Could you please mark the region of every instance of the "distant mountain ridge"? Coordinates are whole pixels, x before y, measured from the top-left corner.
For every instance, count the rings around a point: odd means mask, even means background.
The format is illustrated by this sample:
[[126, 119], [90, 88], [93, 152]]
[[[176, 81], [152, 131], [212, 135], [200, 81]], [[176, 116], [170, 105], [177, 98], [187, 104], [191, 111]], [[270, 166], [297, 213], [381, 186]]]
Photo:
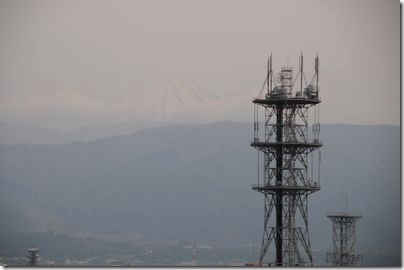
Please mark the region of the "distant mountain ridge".
[[[0, 145], [0, 177], [1, 181], [0, 214], [3, 220], [0, 226], [0, 231], [58, 231], [74, 234], [91, 230], [116, 234], [132, 234], [157, 239], [228, 243], [250, 243], [254, 237], [257, 246], [262, 233], [263, 219], [263, 197], [250, 189], [257, 179], [257, 153], [249, 145], [252, 135], [252, 124], [225, 121], [201, 125], [177, 125], [141, 130], [131, 135], [114, 136], [93, 141], [60, 145]], [[309, 205], [311, 244], [314, 249], [326, 250], [331, 248], [331, 223], [326, 217], [326, 213], [340, 210], [341, 188], [349, 199], [351, 209], [362, 213], [363, 217], [358, 223], [357, 234], [358, 249], [373, 252], [382, 250], [395, 252], [400, 250], [400, 169], [400, 128], [395, 126], [322, 125], [321, 138], [323, 142], [321, 170], [321, 190], [310, 196]]]
[[21, 144], [64, 144], [79, 141], [90, 141], [117, 135], [129, 135], [146, 128], [162, 127], [163, 126], [175, 125], [175, 122], [167, 121], [130, 121], [132, 122], [109, 123], [100, 123], [86, 126], [66, 131], [62, 131], [39, 126], [18, 123], [4, 122], [0, 122], [0, 144], [10, 145]]

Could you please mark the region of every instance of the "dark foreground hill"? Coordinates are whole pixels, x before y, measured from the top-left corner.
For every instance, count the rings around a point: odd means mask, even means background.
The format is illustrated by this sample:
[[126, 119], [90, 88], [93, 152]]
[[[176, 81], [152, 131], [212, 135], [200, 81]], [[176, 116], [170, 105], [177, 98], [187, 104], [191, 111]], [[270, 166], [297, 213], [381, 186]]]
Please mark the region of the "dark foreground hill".
[[[141, 130], [131, 136], [117, 136], [85, 143], [73, 143], [62, 145], [30, 145], [0, 146], [0, 198], [1, 232], [54, 231], [77, 235], [88, 235], [99, 237], [142, 239], [179, 240], [209, 244], [225, 243], [229, 246], [254, 242], [259, 245], [263, 223], [263, 198], [249, 188], [256, 181], [257, 153], [248, 145], [252, 135], [252, 125], [233, 122], [221, 122], [198, 126], [182, 125]], [[327, 212], [340, 210], [342, 200], [347, 196], [350, 209], [361, 212], [364, 216], [358, 223], [358, 249], [368, 252], [400, 252], [400, 130], [394, 126], [323, 125], [321, 137], [323, 142], [321, 170], [321, 191], [310, 196], [309, 207], [312, 249], [324, 251], [331, 248], [331, 222], [325, 217]], [[4, 248], [11, 244], [3, 240], [0, 245]]]

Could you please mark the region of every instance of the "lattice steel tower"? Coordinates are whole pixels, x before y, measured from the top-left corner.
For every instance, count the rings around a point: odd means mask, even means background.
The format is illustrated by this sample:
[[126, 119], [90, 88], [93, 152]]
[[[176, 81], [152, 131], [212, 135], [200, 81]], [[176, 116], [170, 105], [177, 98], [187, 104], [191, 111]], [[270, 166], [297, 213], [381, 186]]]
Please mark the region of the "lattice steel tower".
[[334, 252], [327, 253], [327, 262], [333, 263], [333, 266], [356, 266], [360, 263], [362, 259], [361, 255], [356, 253], [356, 222], [361, 218], [360, 214], [349, 213], [345, 212], [337, 213], [328, 214], [327, 216], [333, 223], [333, 242]]
[[28, 249], [28, 252], [27, 259], [30, 261], [28, 262], [31, 267], [36, 265], [39, 259], [39, 249], [33, 245], [32, 247]]
[[[320, 126], [319, 121], [319, 60], [316, 56], [314, 74], [310, 82], [307, 82], [303, 69], [303, 55], [299, 59], [299, 71], [294, 78], [292, 67], [287, 66], [283, 67], [275, 80], [272, 69], [272, 54], [268, 60], [267, 72], [265, 81], [258, 96], [253, 99], [254, 107], [254, 139], [251, 145], [258, 150], [258, 183], [251, 188], [256, 191], [263, 193], [265, 202], [264, 219], [264, 228], [259, 261], [259, 265], [269, 264], [279, 266], [286, 266], [313, 265], [308, 226], [308, 195], [320, 189], [319, 180], [320, 149], [322, 145], [319, 139]], [[262, 123], [259, 122], [259, 116], [263, 109], [265, 116]], [[272, 243], [274, 244], [275, 252], [269, 252]], [[260, 175], [260, 166], [263, 162], [263, 175]], [[260, 161], [260, 152], [263, 152], [263, 161]], [[263, 125], [263, 132], [258, 128]]]

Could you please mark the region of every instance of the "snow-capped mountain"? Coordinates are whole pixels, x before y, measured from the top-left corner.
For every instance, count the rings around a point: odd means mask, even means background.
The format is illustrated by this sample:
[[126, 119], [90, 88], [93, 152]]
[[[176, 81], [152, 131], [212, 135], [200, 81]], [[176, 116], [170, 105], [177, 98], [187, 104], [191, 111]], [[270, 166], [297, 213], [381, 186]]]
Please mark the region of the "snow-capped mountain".
[[142, 115], [147, 114], [149, 118], [160, 120], [165, 120], [171, 118], [175, 114], [187, 111], [187, 110], [196, 106], [205, 105], [219, 100], [220, 98], [210, 90], [199, 82], [194, 82], [175, 80], [171, 80], [157, 85], [157, 86], [144, 93], [144, 95], [140, 96], [134, 106], [135, 111]]

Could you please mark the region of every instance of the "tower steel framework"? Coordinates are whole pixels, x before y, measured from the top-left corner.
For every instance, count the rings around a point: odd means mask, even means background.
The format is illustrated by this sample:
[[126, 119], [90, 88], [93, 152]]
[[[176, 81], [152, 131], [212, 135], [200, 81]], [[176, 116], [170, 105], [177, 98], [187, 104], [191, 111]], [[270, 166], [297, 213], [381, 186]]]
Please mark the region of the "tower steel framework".
[[29, 262], [29, 266], [35, 266], [37, 263], [39, 259], [39, 249], [37, 247], [33, 246], [32, 247], [28, 249], [28, 253], [27, 258]]
[[[315, 57], [315, 71], [311, 81], [307, 82], [303, 69], [303, 55], [299, 59], [299, 71], [294, 78], [293, 73], [293, 68], [285, 65], [275, 79], [272, 68], [272, 54], [268, 60], [267, 72], [265, 81], [258, 96], [253, 99], [254, 107], [254, 139], [250, 145], [258, 150], [258, 183], [251, 188], [263, 194], [265, 202], [264, 213], [264, 229], [261, 246], [259, 265], [296, 266], [313, 265], [308, 226], [308, 195], [320, 189], [319, 178], [320, 174], [319, 167], [321, 154], [319, 150], [322, 144], [319, 140], [320, 125], [319, 120], [319, 89], [318, 85], [319, 77], [319, 58]], [[264, 117], [262, 124], [258, 119], [264, 110]], [[271, 245], [274, 244], [275, 253], [269, 252]], [[263, 175], [260, 175], [260, 166], [263, 162]], [[263, 155], [263, 161], [259, 161], [261, 151]], [[264, 126], [263, 131], [259, 130], [260, 125]]]
[[361, 217], [361, 215], [352, 213], [343, 212], [341, 213], [331, 213], [326, 216], [332, 221], [333, 225], [333, 247], [334, 251], [327, 253], [327, 262], [333, 263], [333, 266], [357, 266], [362, 259], [361, 255], [356, 253], [356, 223]]

